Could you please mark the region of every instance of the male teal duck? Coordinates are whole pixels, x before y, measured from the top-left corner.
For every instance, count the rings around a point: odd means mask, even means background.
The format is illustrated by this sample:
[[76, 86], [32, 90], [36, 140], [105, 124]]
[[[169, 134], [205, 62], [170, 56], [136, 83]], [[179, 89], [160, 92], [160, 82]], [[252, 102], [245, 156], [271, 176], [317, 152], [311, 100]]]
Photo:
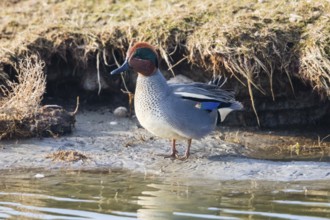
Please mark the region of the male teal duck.
[[[171, 158], [186, 159], [190, 156], [191, 139], [199, 139], [210, 133], [214, 130], [218, 120], [223, 121], [228, 114], [234, 110], [241, 110], [243, 107], [241, 103], [235, 100], [233, 92], [222, 89], [217, 85], [201, 83], [177, 84], [168, 84], [162, 73], [159, 69], [159, 58], [155, 48], [149, 44], [144, 42], [138, 42], [128, 50], [126, 59], [122, 66], [112, 71], [111, 74], [117, 74], [131, 69], [138, 73], [134, 101], [135, 112], [138, 120], [143, 127], [154, 135], [172, 140], [171, 154], [165, 156]], [[187, 140], [188, 144], [185, 153], [183, 157], [179, 157], [176, 148], [176, 140]]]

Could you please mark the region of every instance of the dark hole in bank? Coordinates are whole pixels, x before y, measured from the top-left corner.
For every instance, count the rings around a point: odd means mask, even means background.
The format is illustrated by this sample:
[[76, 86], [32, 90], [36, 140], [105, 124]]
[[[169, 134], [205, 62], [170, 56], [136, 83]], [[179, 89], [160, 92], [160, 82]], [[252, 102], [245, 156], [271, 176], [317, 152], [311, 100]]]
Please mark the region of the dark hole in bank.
[[[102, 89], [99, 94], [99, 84], [95, 58], [90, 58], [84, 63], [74, 60], [68, 51], [65, 58], [57, 54], [53, 54], [46, 66], [44, 71], [47, 77], [47, 84], [46, 91], [43, 102], [45, 104], [54, 104], [74, 106], [78, 95], [80, 98], [81, 107], [97, 105], [107, 106], [111, 109], [120, 106], [124, 106], [128, 107], [128, 96], [121, 91], [126, 89], [120, 76], [110, 76], [110, 71], [116, 67], [113, 65], [107, 65], [103, 62], [100, 62], [99, 70], [100, 74], [100, 80]], [[262, 94], [253, 88], [254, 100], [261, 124], [260, 128], [299, 129], [316, 129], [314, 128], [330, 129], [330, 101], [325, 98], [323, 98], [306, 83], [297, 78], [291, 78], [294, 92], [284, 76], [283, 81], [278, 81], [274, 80], [273, 89], [275, 96], [274, 101], [270, 91], [266, 90], [266, 94]], [[227, 119], [223, 124], [224, 126], [245, 127], [257, 127], [256, 117], [253, 111], [249, 94], [247, 88], [232, 77], [228, 79], [225, 88], [233, 89], [237, 95], [237, 99], [242, 102], [245, 108], [244, 111], [231, 113]], [[195, 80], [204, 81], [212, 75], [197, 67], [192, 67], [188, 64], [183, 62], [174, 69], [175, 73], [181, 73]], [[131, 73], [123, 75], [129, 91], [134, 92], [136, 74]], [[4, 64], [1, 69], [9, 75], [10, 80], [15, 80], [16, 71], [12, 66]], [[167, 78], [171, 77], [163, 63], [161, 67], [164, 71]], [[180, 57], [179, 51], [172, 57]]]

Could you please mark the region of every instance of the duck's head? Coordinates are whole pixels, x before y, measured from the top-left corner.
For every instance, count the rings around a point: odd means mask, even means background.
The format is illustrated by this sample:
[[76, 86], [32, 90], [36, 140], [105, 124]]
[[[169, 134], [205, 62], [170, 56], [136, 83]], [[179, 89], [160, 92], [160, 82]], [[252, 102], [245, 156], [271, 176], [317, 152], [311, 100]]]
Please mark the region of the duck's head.
[[147, 43], [143, 42], [138, 42], [128, 50], [125, 62], [120, 67], [116, 69], [111, 72], [111, 75], [118, 74], [122, 72], [126, 71], [131, 68], [132, 69], [140, 74], [144, 75], [145, 76], [149, 76], [156, 72], [158, 68], [158, 54], [155, 49], [154, 47]]

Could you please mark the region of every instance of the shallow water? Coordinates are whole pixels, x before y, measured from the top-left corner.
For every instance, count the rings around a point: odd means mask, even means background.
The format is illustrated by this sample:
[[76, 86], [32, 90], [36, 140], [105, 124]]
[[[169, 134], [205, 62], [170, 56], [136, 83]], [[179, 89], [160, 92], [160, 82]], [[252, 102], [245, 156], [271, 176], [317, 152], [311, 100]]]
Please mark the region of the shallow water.
[[221, 181], [198, 179], [170, 179], [120, 171], [71, 171], [61, 170], [55, 171], [33, 170], [6, 170], [0, 172], [0, 219], [7, 219], [119, 219], [252, 219], [330, 219], [330, 186], [329, 181], [292, 182], [256, 181]]

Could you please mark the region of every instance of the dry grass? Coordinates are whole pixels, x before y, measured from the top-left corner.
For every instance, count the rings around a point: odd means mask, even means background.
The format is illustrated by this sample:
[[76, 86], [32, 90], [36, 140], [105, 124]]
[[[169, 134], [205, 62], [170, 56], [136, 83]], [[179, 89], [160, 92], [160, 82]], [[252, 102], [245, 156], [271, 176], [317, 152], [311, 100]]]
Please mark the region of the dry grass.
[[[94, 62], [98, 73], [100, 65], [114, 66], [116, 62], [115, 55], [118, 59], [124, 59], [127, 48], [134, 41], [147, 41], [157, 46], [161, 55], [170, 68], [183, 60], [208, 70], [212, 73], [233, 76], [245, 86], [250, 95], [253, 107], [254, 95], [258, 93], [271, 97], [276, 101], [277, 92], [275, 88], [287, 84], [294, 94], [293, 77], [308, 83], [323, 97], [330, 98], [330, 42], [329, 38], [330, 8], [330, 0], [300, 0], [290, 1], [286, 0], [272, 1], [268, 0], [260, 1], [253, 0], [233, 1], [196, 1], [145, 1], [76, 0], [61, 1], [57, 0], [40, 1], [28, 0], [16, 1], [4, 1], [0, 3], [0, 13], [4, 16], [0, 17], [0, 62], [15, 65], [15, 60], [28, 52], [39, 54], [48, 66], [54, 53], [65, 61], [72, 59], [73, 65], [85, 67]], [[180, 56], [172, 56], [179, 51]]]
[[[318, 18], [314, 25], [307, 25], [305, 35], [305, 40], [301, 46], [304, 46], [303, 51], [301, 62], [301, 76], [310, 82], [317, 91], [325, 93], [325, 96], [330, 97], [330, 41], [329, 37], [330, 29], [329, 25], [330, 17], [330, 13], [322, 17], [320, 11], [316, 11], [314, 16]], [[330, 11], [330, 4], [326, 4], [324, 7], [325, 11]]]
[[78, 151], [72, 150], [61, 150], [54, 152], [46, 156], [46, 158], [49, 158], [53, 160], [51, 161], [56, 161], [71, 162], [75, 162], [81, 160], [85, 161], [84, 160], [88, 159], [88, 155], [87, 157], [85, 154]]
[[7, 86], [1, 86], [0, 89], [4, 97], [0, 101], [0, 121], [8, 121], [21, 120], [32, 116], [37, 113], [40, 107], [40, 103], [43, 95], [45, 91], [46, 83], [46, 79], [43, 70], [44, 66], [44, 62], [39, 59], [36, 55], [32, 55], [20, 61], [17, 70], [18, 74], [17, 78], [18, 82], [7, 81]]

